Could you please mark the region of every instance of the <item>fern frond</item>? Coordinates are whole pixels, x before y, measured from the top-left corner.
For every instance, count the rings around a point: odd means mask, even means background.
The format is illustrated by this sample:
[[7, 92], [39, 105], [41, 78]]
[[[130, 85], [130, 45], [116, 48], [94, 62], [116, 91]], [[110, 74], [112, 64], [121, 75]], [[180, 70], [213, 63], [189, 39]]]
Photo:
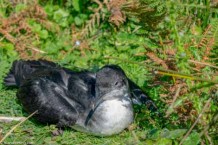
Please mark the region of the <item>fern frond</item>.
[[28, 7], [18, 13], [14, 13], [10, 14], [10, 16], [6, 18], [0, 18], [1, 23], [0, 28], [0, 34], [2, 34], [6, 40], [13, 44], [15, 48], [19, 54], [22, 58], [29, 58], [31, 57], [27, 51], [31, 52], [32, 56], [36, 56], [34, 55], [40, 53], [46, 53], [43, 51], [38, 49], [32, 42], [39, 40], [39, 36], [35, 33], [33, 32], [31, 27], [28, 22], [29, 19], [32, 19], [42, 24], [48, 24], [44, 27], [49, 27], [48, 25], [49, 23], [47, 19], [47, 16], [43, 8], [35, 2], [32, 4], [26, 6]]
[[133, 17], [137, 19], [138, 19], [139, 22], [146, 28], [146, 27], [151, 28], [155, 28], [163, 19], [167, 11], [164, 1], [146, 0], [130, 0], [124, 5], [122, 9], [126, 14], [129, 17]]
[[92, 32], [95, 27], [100, 25], [100, 21], [102, 18], [102, 21], [104, 17], [103, 16], [101, 17], [103, 9], [103, 7], [104, 3], [98, 0], [93, 0], [94, 2], [98, 4], [98, 8], [97, 8], [93, 10], [94, 12], [90, 17], [90, 18], [87, 22], [86, 20], [86, 24], [85, 26], [82, 30], [79, 35], [81, 35], [78, 37], [83, 37], [88, 36], [91, 32], [92, 34]]
[[211, 51], [213, 48], [218, 46], [218, 26], [217, 28], [218, 24], [218, 20], [214, 19], [213, 18], [210, 24], [206, 29], [198, 45], [198, 48], [200, 48], [204, 50], [203, 60], [207, 60], [211, 54]]
[[214, 45], [212, 46], [217, 47], [218, 47], [218, 19], [213, 19], [211, 22], [211, 32], [212, 36], [214, 39]]

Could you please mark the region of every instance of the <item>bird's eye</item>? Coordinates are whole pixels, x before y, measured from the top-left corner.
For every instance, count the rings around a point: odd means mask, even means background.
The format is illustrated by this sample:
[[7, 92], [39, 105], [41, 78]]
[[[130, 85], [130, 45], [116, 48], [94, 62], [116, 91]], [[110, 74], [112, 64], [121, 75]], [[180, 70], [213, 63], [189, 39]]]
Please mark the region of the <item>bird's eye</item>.
[[119, 83], [120, 82], [115, 82], [116, 87]]

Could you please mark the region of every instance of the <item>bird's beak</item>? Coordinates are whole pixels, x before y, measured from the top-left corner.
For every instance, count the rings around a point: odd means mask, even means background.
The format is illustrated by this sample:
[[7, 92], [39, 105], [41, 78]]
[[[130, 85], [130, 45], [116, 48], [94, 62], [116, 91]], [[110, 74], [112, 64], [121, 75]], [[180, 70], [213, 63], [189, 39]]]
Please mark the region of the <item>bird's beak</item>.
[[132, 96], [132, 100], [134, 104], [140, 105], [145, 104], [149, 110], [154, 111], [158, 110], [157, 109], [157, 107], [149, 96], [140, 90], [136, 89], [137, 90], [134, 90], [131, 92]]
[[140, 105], [142, 105], [142, 102], [138, 99], [140, 98], [132, 98], [132, 100], [133, 104]]
[[141, 99], [141, 95], [143, 94], [141, 90], [137, 89], [135, 89], [131, 91], [132, 99], [133, 104], [140, 105], [144, 104], [143, 103]]

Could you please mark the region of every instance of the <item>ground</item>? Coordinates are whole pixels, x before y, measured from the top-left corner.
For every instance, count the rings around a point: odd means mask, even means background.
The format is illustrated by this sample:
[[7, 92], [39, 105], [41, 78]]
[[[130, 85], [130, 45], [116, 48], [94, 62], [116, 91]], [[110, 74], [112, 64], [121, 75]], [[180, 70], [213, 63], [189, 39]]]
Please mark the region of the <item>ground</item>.
[[217, 57], [218, 51], [218, 3], [214, 0], [185, 1], [175, 0], [136, 0], [72, 0], [47, 0], [15, 0], [11, 1], [5, 0], [0, 0], [0, 116], [19, 117], [29, 117], [16, 97], [17, 88], [8, 88], [3, 85], [3, 79], [8, 72], [13, 61], [17, 59], [45, 59], [50, 60], [70, 69], [77, 70], [87, 69], [94, 71], [107, 64], [117, 64], [125, 71], [126, 75], [145, 91], [157, 104], [161, 117], [157, 117], [147, 110], [146, 106], [135, 106], [135, 122], [120, 134], [109, 137], [97, 137], [78, 132], [66, 127], [61, 135], [54, 136], [57, 128], [53, 125], [40, 124], [32, 117], [18, 126], [14, 131], [10, 131], [18, 122], [0, 123], [0, 142], [6, 134], [7, 136], [3, 144], [45, 144], [159, 144], [167, 145], [176, 144], [194, 145], [200, 144], [218, 144], [217, 118], [218, 114], [218, 92], [217, 88], [218, 80], [218, 61]]

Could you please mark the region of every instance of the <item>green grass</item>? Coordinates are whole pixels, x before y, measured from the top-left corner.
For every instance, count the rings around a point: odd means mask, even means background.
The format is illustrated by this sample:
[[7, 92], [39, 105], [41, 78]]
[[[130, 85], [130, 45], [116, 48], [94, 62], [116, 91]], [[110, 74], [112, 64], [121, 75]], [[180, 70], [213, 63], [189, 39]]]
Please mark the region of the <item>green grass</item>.
[[[216, 116], [218, 111], [218, 93], [217, 86], [218, 74], [217, 76], [218, 61], [217, 57], [218, 51], [218, 9], [215, 7], [216, 3], [209, 0], [190, 1], [170, 0], [166, 1], [160, 0], [141, 0], [137, 1], [138, 5], [131, 5], [136, 1], [130, 0], [128, 5], [118, 6], [122, 12], [126, 15], [126, 21], [118, 25], [111, 21], [112, 14], [118, 15], [107, 9], [106, 3], [101, 3], [103, 7], [96, 11], [92, 11], [101, 5], [89, 0], [74, 0], [76, 1], [67, 0], [49, 1], [39, 0], [37, 7], [33, 7], [32, 1], [23, 1], [23, 3], [16, 3], [5, 0], [0, 1], [0, 2], [0, 47], [0, 116], [28, 116], [17, 99], [16, 94], [17, 89], [6, 88], [2, 83], [4, 77], [9, 70], [12, 62], [17, 59], [35, 59], [42, 58], [51, 60], [61, 65], [74, 70], [86, 69], [95, 71], [106, 64], [116, 64], [122, 67], [128, 77], [141, 87], [154, 100], [163, 116], [169, 113], [169, 117], [150, 117], [153, 115], [143, 106], [135, 106], [135, 115], [134, 128], [124, 130], [121, 134], [108, 137], [97, 137], [78, 132], [69, 128], [65, 128], [63, 134], [55, 137], [51, 134], [56, 129], [54, 125], [47, 125], [38, 123], [33, 117], [28, 120], [15, 129], [5, 140], [5, 144], [25, 142], [35, 144], [158, 144], [168, 145], [173, 144], [179, 144], [184, 136], [194, 123], [198, 121], [196, 125], [186, 139], [184, 144], [193, 145], [201, 143], [206, 144], [218, 144], [218, 125]], [[18, 122], [0, 123], [0, 138], [6, 134]], [[209, 98], [212, 98], [208, 110], [202, 110]], [[204, 129], [209, 124], [209, 129], [202, 136], [201, 134]], [[199, 120], [196, 120], [202, 111], [206, 111]], [[109, 60], [108, 56], [117, 58]], [[131, 61], [137, 62], [138, 64], [131, 63]], [[17, 14], [17, 17], [13, 17], [13, 14]], [[91, 19], [91, 14], [95, 14], [92, 18]], [[75, 44], [80, 41], [80, 45]], [[157, 75], [157, 70], [161, 70]]]
[[[140, 143], [140, 139], [144, 139], [146, 134], [146, 130], [140, 129], [135, 129], [131, 131], [125, 129], [121, 134], [108, 137], [98, 137], [79, 132], [69, 128], [65, 128], [62, 135], [56, 136], [52, 136], [52, 132], [58, 129], [53, 125], [47, 125], [38, 123], [35, 119], [31, 118], [16, 128], [14, 132], [9, 135], [4, 142], [6, 144], [29, 144], [27, 143], [34, 144], [53, 144], [51, 145], [58, 144], [131, 144]], [[28, 115], [22, 108], [21, 104], [19, 102], [16, 97], [16, 89], [11, 89], [13, 90], [3, 88], [0, 92], [0, 98], [1, 102], [0, 111], [0, 116], [7, 116], [11, 117], [14, 116], [19, 117], [23, 116], [27, 117]], [[2, 135], [6, 134], [12, 127], [18, 123], [15, 121], [10, 123], [1, 123], [0, 126], [1, 130], [3, 130]]]
[[[47, 125], [41, 124], [36, 121], [32, 118], [28, 120], [18, 127], [4, 142], [5, 144], [16, 143], [16, 142], [22, 144], [26, 143], [39, 144], [59, 144], [57, 143], [66, 144], [104, 144], [125, 143], [134, 139], [134, 138], [130, 131], [125, 131], [119, 135], [118, 135], [111, 137], [101, 138], [103, 137], [96, 137], [82, 133], [76, 131], [69, 128], [64, 129], [64, 131], [62, 135], [54, 137], [52, 137], [52, 132], [56, 129], [54, 125]], [[16, 89], [10, 90], [8, 90], [2, 89], [0, 93], [0, 98], [1, 102], [0, 111], [1, 116], [18, 116], [16, 117], [23, 116], [29, 116], [23, 110], [16, 97]], [[1, 133], [5, 134], [16, 124], [19, 122], [13, 122], [11, 123], [6, 123], [0, 124], [0, 128], [4, 131]], [[120, 140], [122, 139], [120, 138], [126, 138], [124, 139]]]
[[[69, 128], [65, 128], [62, 135], [56, 136], [52, 136], [52, 132], [58, 129], [53, 125], [49, 125], [41, 124], [33, 118], [31, 118], [16, 128], [14, 132], [9, 135], [4, 142], [6, 144], [15, 143], [22, 144], [26, 143], [39, 144], [132, 144], [139, 143], [145, 139], [146, 134], [148, 130], [138, 127], [131, 131], [127, 129], [120, 134], [109, 137], [98, 137], [79, 132]], [[17, 89], [15, 88], [7, 88], [3, 86], [0, 92], [0, 116], [5, 116], [14, 117], [12, 116], [20, 117], [24, 116], [27, 117], [28, 115], [22, 108], [22, 106], [16, 97], [16, 93]], [[0, 127], [2, 130], [1, 136], [5, 135], [12, 127], [19, 122], [12, 122], [10, 123], [0, 123]], [[4, 68], [6, 73], [9, 68]], [[136, 119], [144, 118], [145, 117], [139, 117]], [[2, 82], [3, 77], [0, 81]], [[134, 122], [137, 124], [137, 121]], [[149, 117], [148, 112], [147, 115]], [[146, 113], [143, 114], [146, 115]]]
[[[26, 121], [15, 129], [15, 131], [8, 136], [4, 142], [6, 144], [14, 143], [18, 143], [23, 144], [23, 143], [42, 144], [146, 144], [144, 143], [151, 144], [161, 144], [159, 143], [166, 144], [178, 143], [188, 128], [186, 127], [177, 127], [174, 125], [170, 125], [170, 120], [166, 122], [165, 118], [160, 118], [156, 117], [152, 119], [150, 115], [145, 106], [135, 106], [135, 120], [133, 125], [133, 129], [126, 129], [120, 134], [109, 137], [98, 137], [79, 132], [74, 130], [70, 128], [65, 128], [62, 135], [57, 136], [53, 136], [52, 132], [58, 129], [53, 125], [49, 125], [41, 124], [34, 119], [33, 117]], [[7, 88], [3, 86], [0, 92], [0, 99], [1, 103], [0, 110], [0, 116], [8, 116], [10, 117], [15, 116], [19, 117], [23, 116], [27, 117], [29, 115], [23, 110], [21, 105], [16, 97], [17, 88]], [[160, 107], [163, 105], [158, 99], [159, 95], [161, 92], [161, 86], [153, 87], [149, 87], [149, 83], [145, 80], [149, 80], [149, 75], [143, 76], [146, 70], [143, 66], [139, 66], [134, 64], [122, 63], [118, 63], [125, 71], [127, 75], [138, 83], [142, 85], [147, 86], [147, 91], [156, 102], [158, 105], [160, 112], [164, 109]], [[1, 135], [5, 135], [12, 127], [19, 122], [13, 122], [11, 123], [4, 123], [0, 124], [0, 127], [3, 131]], [[10, 69], [7, 67], [11, 64], [9, 64], [2, 70], [6, 72]], [[102, 60], [102, 65], [104, 61], [103, 57], [98, 58]], [[68, 63], [67, 67], [71, 67], [75, 64], [69, 65]], [[94, 66], [93, 69], [100, 67], [101, 66]], [[81, 61], [77, 59], [78, 63]], [[146, 90], [144, 86], [143, 89]], [[0, 81], [2, 81], [2, 77]]]

